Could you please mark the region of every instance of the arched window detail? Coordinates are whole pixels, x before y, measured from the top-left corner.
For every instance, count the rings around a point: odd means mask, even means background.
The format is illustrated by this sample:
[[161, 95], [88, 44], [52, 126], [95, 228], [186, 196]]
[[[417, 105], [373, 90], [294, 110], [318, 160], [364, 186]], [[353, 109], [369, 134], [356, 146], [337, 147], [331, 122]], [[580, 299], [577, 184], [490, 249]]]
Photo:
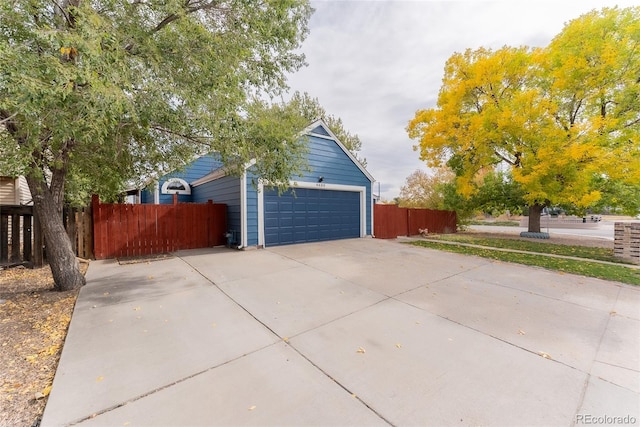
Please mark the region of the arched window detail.
[[190, 195], [191, 193], [191, 188], [189, 184], [184, 180], [180, 178], [170, 178], [165, 182], [163, 184], [161, 190], [161, 194], [167, 194]]

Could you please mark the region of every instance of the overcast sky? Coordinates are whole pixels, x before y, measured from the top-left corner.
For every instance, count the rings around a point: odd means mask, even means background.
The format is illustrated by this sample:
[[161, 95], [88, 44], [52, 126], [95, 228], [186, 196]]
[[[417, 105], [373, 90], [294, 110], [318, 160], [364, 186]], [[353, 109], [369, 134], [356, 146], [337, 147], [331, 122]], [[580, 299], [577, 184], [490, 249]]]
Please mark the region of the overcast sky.
[[288, 78], [291, 91], [307, 92], [318, 99], [327, 112], [342, 119], [347, 130], [360, 136], [362, 147], [361, 155], [367, 159], [367, 168], [380, 185], [383, 200], [391, 200], [397, 196], [407, 176], [417, 169], [428, 170], [412, 148], [415, 143], [406, 134], [405, 127], [417, 110], [435, 107], [446, 60], [455, 52], [482, 47], [497, 49], [506, 46], [546, 46], [562, 29], [565, 23], [591, 10], [604, 7], [637, 5], [637, 1], [619, 0], [540, 0], [534, 1], [516, 0], [494, 1], [475, 0], [461, 1], [338, 1], [310, 1], [315, 10], [309, 24], [310, 32], [302, 47], [309, 65]]

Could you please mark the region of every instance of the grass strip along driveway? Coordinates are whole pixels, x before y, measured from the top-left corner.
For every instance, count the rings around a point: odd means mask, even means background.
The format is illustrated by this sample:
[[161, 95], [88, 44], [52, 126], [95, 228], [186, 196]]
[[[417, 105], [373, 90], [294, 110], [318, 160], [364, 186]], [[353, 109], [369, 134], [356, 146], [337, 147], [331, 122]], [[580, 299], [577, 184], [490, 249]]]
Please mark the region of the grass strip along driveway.
[[[443, 235], [433, 238], [429, 235], [429, 240], [420, 240], [409, 243], [414, 245], [433, 249], [478, 256], [503, 261], [542, 267], [547, 269], [636, 285], [640, 285], [640, 269], [623, 264], [613, 256], [613, 251], [609, 249], [584, 247], [580, 246], [550, 244], [509, 239], [489, 238], [477, 238], [472, 236], [456, 235]], [[510, 251], [522, 251], [527, 252], [512, 252]], [[615, 263], [619, 265], [613, 265], [608, 263]]]

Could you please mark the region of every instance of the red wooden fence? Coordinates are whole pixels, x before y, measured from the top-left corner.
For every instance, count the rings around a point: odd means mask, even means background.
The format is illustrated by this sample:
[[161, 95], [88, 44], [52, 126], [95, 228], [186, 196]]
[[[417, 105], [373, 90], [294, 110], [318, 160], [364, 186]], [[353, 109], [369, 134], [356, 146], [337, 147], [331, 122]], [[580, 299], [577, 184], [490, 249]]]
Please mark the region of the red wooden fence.
[[428, 230], [429, 233], [453, 233], [457, 230], [456, 225], [457, 219], [456, 212], [452, 211], [412, 208], [401, 208], [395, 205], [374, 204], [374, 236], [377, 238], [395, 238], [399, 236], [408, 236], [420, 234], [420, 230]]
[[101, 204], [97, 196], [93, 196], [92, 203], [94, 231], [94, 254], [96, 259], [102, 259], [139, 256], [166, 253], [178, 250], [218, 246], [226, 243], [226, 204], [208, 204], [176, 203], [174, 198], [174, 205], [132, 204]]

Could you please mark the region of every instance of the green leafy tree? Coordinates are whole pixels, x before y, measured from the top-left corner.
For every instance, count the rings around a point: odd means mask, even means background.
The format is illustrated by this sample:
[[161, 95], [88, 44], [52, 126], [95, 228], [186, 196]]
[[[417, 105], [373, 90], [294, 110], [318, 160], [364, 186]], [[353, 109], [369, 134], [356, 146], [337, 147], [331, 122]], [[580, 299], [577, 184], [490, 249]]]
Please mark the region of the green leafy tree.
[[509, 173], [491, 170], [483, 171], [476, 175], [475, 184], [478, 190], [468, 196], [464, 196], [458, 189], [455, 178], [443, 184], [441, 190], [443, 197], [443, 209], [456, 211], [459, 223], [464, 224], [475, 214], [480, 212], [492, 215], [498, 215], [508, 211], [512, 213], [521, 213], [523, 206], [527, 205], [524, 199], [524, 193], [520, 185], [512, 179]]
[[505, 47], [496, 51], [482, 48], [454, 54], [447, 62], [437, 108], [418, 111], [408, 127], [409, 136], [418, 140], [421, 157], [434, 167], [446, 162], [457, 174], [457, 190], [464, 196], [472, 196], [484, 183], [475, 177], [482, 170], [500, 164], [509, 164], [514, 182], [518, 184], [529, 207], [529, 231], [540, 231], [540, 213], [546, 205], [571, 205], [583, 210], [602, 199], [602, 180], [640, 186], [640, 139], [640, 7], [623, 9], [605, 9], [587, 14], [567, 24], [562, 32], [544, 49]]
[[312, 11], [306, 0], [261, 1], [245, 0], [169, 0], [163, 1], [79, 0], [19, 0], [0, 3], [0, 157], [12, 159], [3, 165], [26, 176], [47, 243], [48, 257], [57, 289], [72, 289], [85, 284], [59, 215], [68, 189], [76, 196], [90, 191], [110, 195], [120, 190], [123, 182], [136, 177], [149, 177], [154, 171], [171, 169], [202, 153], [215, 151], [233, 168], [255, 158], [264, 160], [261, 172], [274, 181], [284, 181], [299, 168], [300, 162], [289, 161], [303, 150], [294, 133], [272, 132], [267, 135], [258, 132], [292, 122], [275, 114], [274, 109], [252, 101], [259, 95], [277, 96], [285, 87], [285, 75], [305, 65], [303, 56], [295, 52], [306, 35], [308, 20]]
[[479, 187], [479, 190], [470, 198], [470, 204], [476, 209], [486, 214], [493, 215], [499, 215], [508, 211], [514, 213], [520, 213], [525, 204], [524, 197], [525, 195], [520, 185], [514, 181], [509, 173], [490, 171], [482, 176], [482, 183]]
[[330, 129], [340, 141], [356, 158], [362, 165], [366, 167], [366, 159], [361, 157], [359, 153], [362, 148], [361, 140], [357, 134], [352, 134], [345, 129], [342, 120], [339, 118], [327, 113], [325, 109], [320, 104], [318, 98], [314, 98], [305, 92], [301, 94], [298, 90], [293, 95], [290, 101], [291, 105], [298, 109], [299, 113], [310, 122], [319, 119], [323, 119]]

